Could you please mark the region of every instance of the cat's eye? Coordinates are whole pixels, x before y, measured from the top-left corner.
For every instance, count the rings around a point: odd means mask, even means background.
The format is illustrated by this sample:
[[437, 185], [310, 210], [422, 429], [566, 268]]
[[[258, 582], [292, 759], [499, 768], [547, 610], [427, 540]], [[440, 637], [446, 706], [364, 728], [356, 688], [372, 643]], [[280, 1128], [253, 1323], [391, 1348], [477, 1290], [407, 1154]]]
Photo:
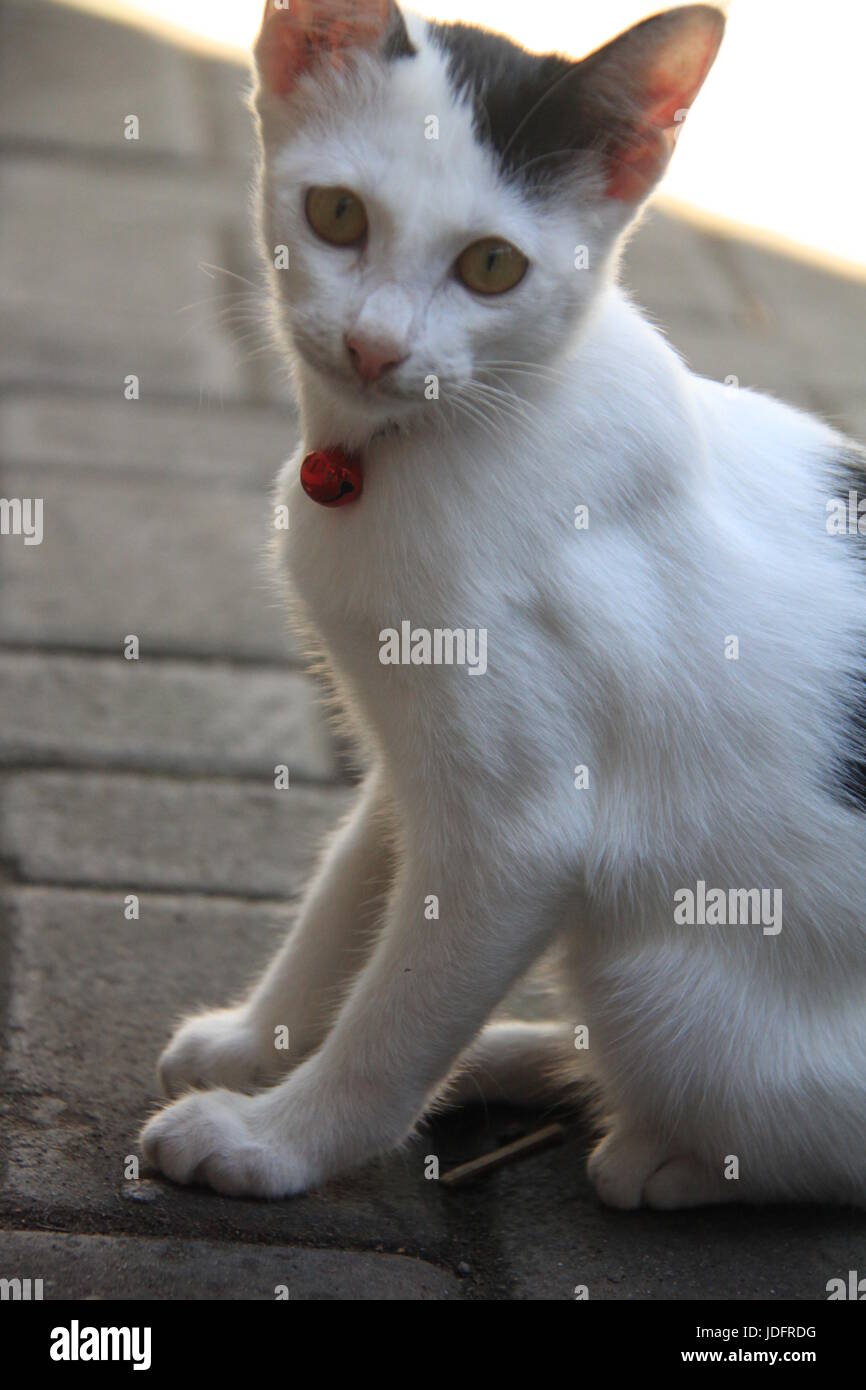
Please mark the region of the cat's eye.
[[367, 215], [363, 202], [350, 190], [341, 186], [331, 187], [312, 187], [307, 193], [305, 207], [307, 219], [318, 236], [335, 246], [351, 246], [360, 242], [367, 232]]
[[456, 264], [457, 274], [465, 286], [478, 293], [489, 295], [501, 294], [515, 287], [522, 279], [528, 267], [528, 259], [519, 249], [501, 238], [487, 237], [477, 241], [464, 250], [458, 258]]

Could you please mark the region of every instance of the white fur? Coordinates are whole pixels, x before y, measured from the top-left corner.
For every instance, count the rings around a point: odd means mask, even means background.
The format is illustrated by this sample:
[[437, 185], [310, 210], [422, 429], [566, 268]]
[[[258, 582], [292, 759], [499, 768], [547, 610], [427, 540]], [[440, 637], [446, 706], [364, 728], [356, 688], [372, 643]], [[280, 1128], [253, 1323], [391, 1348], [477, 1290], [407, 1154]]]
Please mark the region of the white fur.
[[[866, 1196], [866, 947], [861, 904], [866, 821], [820, 788], [845, 740], [842, 681], [866, 653], [866, 573], [851, 540], [826, 534], [827, 465], [841, 442], [830, 428], [771, 399], [694, 377], [610, 280], [624, 211], [583, 189], [543, 214], [504, 183], [471, 132], [470, 110], [452, 99], [440, 55], [427, 45], [415, 61], [385, 65], [372, 58], [326, 83], [304, 78], [290, 101], [263, 95], [265, 244], [289, 244], [293, 267], [273, 282], [303, 414], [303, 444], [281, 474], [277, 497], [291, 509], [283, 562], [299, 623], [327, 665], [370, 762], [356, 812], [334, 841], [293, 933], [266, 978], [238, 1010], [185, 1023], [161, 1063], [170, 1094], [192, 1083], [236, 1088], [191, 1094], [161, 1112], [144, 1130], [145, 1152], [171, 1177], [233, 1192], [279, 1197], [317, 1184], [404, 1140], [515, 979], [553, 942], [561, 946], [562, 1029], [487, 1031], [475, 1045], [456, 1093], [526, 1098], [569, 1059], [599, 1086], [609, 1131], [589, 1165], [601, 1197], [622, 1206], [795, 1198], [862, 1202]], [[381, 665], [378, 633], [407, 619], [416, 627], [487, 628], [489, 670]], [[783, 929], [674, 925], [674, 891], [696, 884], [783, 890]], [[521, 247], [533, 264], [523, 284], [498, 300], [483, 303], [448, 276], [456, 254], [478, 236], [497, 232]], [[301, 191], [311, 183], [346, 183], [367, 202], [370, 248], [363, 257], [318, 243], [303, 219]], [[327, 443], [364, 448], [364, 497], [332, 511], [306, 499], [297, 480], [302, 454]], [[360, 321], [402, 340], [409, 357], [378, 392], [359, 392], [341, 338]], [[510, 393], [460, 409], [458, 392], [491, 360], [524, 364], [485, 379]], [[271, 1039], [279, 1022], [291, 1028], [290, 1075], [253, 1097], [235, 1093], [280, 1070]], [[440, 376], [440, 400], [422, 398], [428, 373]], [[424, 117], [439, 116], [440, 141], [424, 140]], [[589, 1050], [573, 1049], [575, 1026], [589, 1025]], [[589, 270], [573, 268], [577, 244], [589, 246]], [[588, 766], [589, 788], [574, 789], [575, 765]], [[577, 505], [589, 506], [589, 529], [574, 529]], [[440, 919], [425, 918], [425, 898], [438, 895]], [[739, 639], [739, 660], [724, 658], [728, 636]], [[739, 1159], [739, 1180], [724, 1178], [730, 1155]]]

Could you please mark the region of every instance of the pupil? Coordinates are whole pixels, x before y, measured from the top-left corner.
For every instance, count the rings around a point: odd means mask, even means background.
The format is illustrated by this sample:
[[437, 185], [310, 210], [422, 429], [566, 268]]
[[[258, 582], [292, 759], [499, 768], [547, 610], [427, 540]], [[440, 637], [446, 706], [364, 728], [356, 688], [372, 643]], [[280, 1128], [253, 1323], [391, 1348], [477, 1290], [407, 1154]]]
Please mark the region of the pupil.
[[335, 215], [338, 219], [342, 217], [348, 209], [350, 199], [344, 195], [338, 201], [335, 210]]

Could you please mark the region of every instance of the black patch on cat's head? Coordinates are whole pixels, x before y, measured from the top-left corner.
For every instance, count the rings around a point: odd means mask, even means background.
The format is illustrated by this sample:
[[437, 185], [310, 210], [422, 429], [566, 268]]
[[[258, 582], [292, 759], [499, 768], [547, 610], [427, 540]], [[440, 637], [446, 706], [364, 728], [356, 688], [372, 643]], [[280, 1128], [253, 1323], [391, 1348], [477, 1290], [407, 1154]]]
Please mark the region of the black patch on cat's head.
[[390, 0], [390, 15], [382, 46], [382, 55], [389, 60], [413, 57], [417, 56], [417, 51], [412, 44], [408, 34], [403, 16], [394, 0]]
[[507, 177], [523, 176], [525, 182], [544, 190], [580, 154], [597, 145], [597, 124], [582, 113], [577, 94], [581, 64], [554, 54], [540, 56], [527, 51], [503, 36], [461, 23], [430, 23], [428, 31], [433, 42], [447, 54], [449, 77], [456, 92], [465, 92], [473, 103], [477, 136], [494, 150]]
[[450, 80], [473, 103], [477, 136], [492, 147], [507, 178], [520, 179], [525, 192], [546, 195], [579, 171], [602, 175], [605, 194], [633, 205], [644, 199], [661, 176], [670, 158], [673, 132], [695, 98], [716, 55], [724, 29], [724, 16], [714, 5], [690, 4], [662, 12], [637, 24], [578, 62], [556, 54], [534, 55], [503, 36], [461, 24], [429, 24], [429, 37], [446, 55]]
[[[611, 154], [627, 149], [639, 124], [639, 113], [627, 85], [628, 71], [609, 60], [613, 44], [578, 62], [556, 54], [535, 55], [503, 36], [462, 24], [429, 24], [431, 39], [447, 53], [449, 75], [456, 91], [466, 92], [473, 103], [477, 136], [494, 150], [506, 178], [519, 180], [525, 191], [542, 198], [558, 190], [578, 169], [600, 171]], [[628, 57], [628, 32], [616, 45]]]

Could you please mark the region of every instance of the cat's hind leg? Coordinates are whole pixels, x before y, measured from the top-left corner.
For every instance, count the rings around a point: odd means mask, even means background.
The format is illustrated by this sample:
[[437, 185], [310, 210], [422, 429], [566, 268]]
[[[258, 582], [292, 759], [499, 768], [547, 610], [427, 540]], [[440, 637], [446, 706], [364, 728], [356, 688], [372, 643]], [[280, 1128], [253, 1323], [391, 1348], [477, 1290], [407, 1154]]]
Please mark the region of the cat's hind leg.
[[567, 1025], [559, 1022], [540, 1022], [502, 1021], [489, 1024], [465, 1053], [439, 1100], [445, 1106], [461, 1106], [476, 1103], [499, 1103], [520, 1106], [534, 1106], [562, 1099], [567, 1079], [569, 1056], [573, 1057], [573, 1044]]
[[607, 1205], [629, 1211], [644, 1206], [665, 1210], [711, 1205], [743, 1199], [738, 1183], [726, 1180], [721, 1170], [715, 1172], [692, 1154], [674, 1152], [670, 1141], [662, 1142], [649, 1133], [616, 1126], [599, 1142], [589, 1159], [587, 1169], [599, 1199]]
[[606, 1205], [625, 1210], [635, 1209], [641, 1206], [646, 1181], [665, 1159], [665, 1149], [649, 1134], [615, 1125], [596, 1146], [588, 1160], [587, 1171], [599, 1199]]
[[644, 1185], [643, 1200], [646, 1206], [661, 1210], [672, 1210], [716, 1204], [744, 1199], [736, 1181], [727, 1180], [720, 1171], [714, 1172], [692, 1155], [684, 1155], [669, 1159], [650, 1176]]

